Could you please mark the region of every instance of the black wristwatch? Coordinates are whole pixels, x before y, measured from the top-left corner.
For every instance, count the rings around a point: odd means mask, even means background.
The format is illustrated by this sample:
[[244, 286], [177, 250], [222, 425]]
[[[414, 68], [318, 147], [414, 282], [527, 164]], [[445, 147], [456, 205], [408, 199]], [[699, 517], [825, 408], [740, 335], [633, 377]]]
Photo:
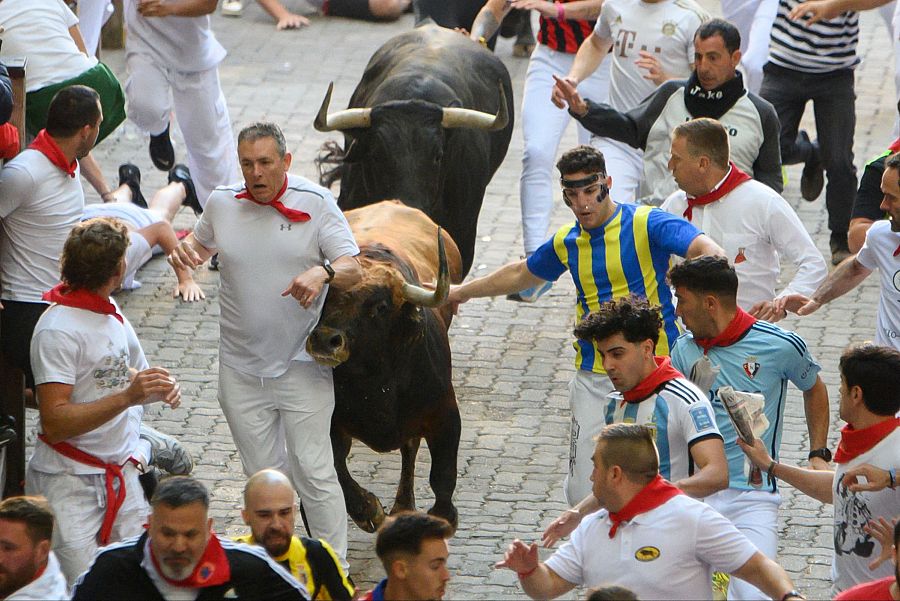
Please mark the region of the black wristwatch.
[[808, 459], [812, 460], [811, 459], [817, 456], [827, 462], [832, 462], [832, 452], [826, 447], [817, 449], [811, 450], [808, 455]]
[[[335, 271], [330, 264], [325, 264], [321, 266], [326, 272], [328, 276], [326, 280], [326, 284], [332, 282], [335, 277]], [[830, 453], [829, 456], [830, 458]]]
[[787, 593], [782, 597], [781, 601], [786, 601], [789, 599], [801, 599], [805, 600], [806, 598], [796, 590], [792, 590]]

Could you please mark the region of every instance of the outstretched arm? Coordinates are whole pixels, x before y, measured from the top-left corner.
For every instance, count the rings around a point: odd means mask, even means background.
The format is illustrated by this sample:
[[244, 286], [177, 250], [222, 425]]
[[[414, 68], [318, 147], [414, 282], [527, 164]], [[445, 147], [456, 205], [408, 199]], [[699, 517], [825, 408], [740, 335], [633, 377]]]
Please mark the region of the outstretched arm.
[[861, 283], [872, 271], [861, 264], [855, 255], [846, 259], [835, 269], [809, 298], [800, 294], [787, 295], [777, 299], [776, 306], [781, 310], [786, 310], [804, 316], [813, 313], [823, 305], [841, 296]]
[[545, 281], [531, 273], [528, 268], [525, 259], [517, 262], [508, 264], [488, 275], [451, 288], [446, 302], [451, 303], [455, 310], [459, 304], [466, 302], [473, 298], [490, 297], [513, 293], [531, 287], [539, 285]]

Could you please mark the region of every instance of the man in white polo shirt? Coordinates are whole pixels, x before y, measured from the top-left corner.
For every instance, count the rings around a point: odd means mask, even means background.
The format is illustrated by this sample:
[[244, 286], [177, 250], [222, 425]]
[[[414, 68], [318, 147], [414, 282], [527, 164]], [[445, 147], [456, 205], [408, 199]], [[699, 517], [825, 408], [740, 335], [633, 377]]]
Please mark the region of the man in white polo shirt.
[[827, 275], [826, 263], [793, 208], [773, 189], [753, 179], [730, 161], [729, 135], [720, 121], [708, 118], [698, 118], [680, 124], [673, 130], [669, 168], [680, 190], [671, 195], [662, 205], [663, 210], [685, 218], [723, 247], [738, 276], [738, 305], [753, 316], [773, 323], [785, 317], [786, 312], [775, 308], [775, 289], [781, 270], [780, 259], [787, 259], [797, 268], [794, 276], [778, 297], [795, 293], [811, 294]]
[[149, 508], [138, 478], [139, 428], [144, 403], [162, 402], [176, 408], [180, 403], [180, 387], [164, 368], [149, 366], [133, 329], [109, 296], [118, 288], [125, 273], [125, 251], [128, 244], [127, 228], [116, 220], [100, 218], [78, 224], [66, 240], [61, 259], [61, 282], [43, 296], [52, 303], [37, 322], [31, 348], [40, 418], [38, 439], [27, 471], [26, 492], [46, 497], [58, 520], [53, 549], [70, 584], [87, 567], [97, 547], [141, 533]]
[[865, 241], [858, 253], [844, 260], [809, 297], [799, 293], [779, 298], [779, 307], [803, 316], [813, 313], [823, 305], [841, 296], [856, 287], [876, 269], [880, 272], [881, 284], [875, 338], [876, 343], [900, 350], [900, 153], [887, 159], [881, 182], [881, 189], [884, 196], [880, 208], [888, 217], [875, 222], [866, 233]]
[[356, 285], [362, 274], [355, 257], [359, 252], [347, 222], [330, 192], [304, 178], [287, 174], [292, 161], [281, 130], [273, 123], [256, 123], [242, 130], [238, 137], [238, 154], [245, 181], [237, 186], [216, 188], [194, 230], [170, 255], [170, 263], [176, 268], [195, 268], [217, 252], [220, 259], [220, 346], [219, 399], [248, 476], [269, 467], [288, 475], [297, 491], [309, 522], [312, 537], [327, 540], [341, 557], [346, 569], [347, 523], [344, 498], [335, 472], [329, 433], [334, 404], [332, 370], [313, 361], [305, 350], [306, 338], [318, 321], [329, 284], [341, 288]]
[[584, 520], [567, 543], [545, 562], [539, 562], [537, 543], [527, 545], [518, 539], [512, 542], [499, 566], [516, 571], [524, 591], [532, 599], [556, 598], [578, 586], [618, 585], [630, 589], [641, 599], [711, 599], [712, 570], [728, 572], [756, 584], [773, 599], [802, 598], [783, 569], [758, 551], [730, 522], [707, 505], [686, 495], [659, 475], [659, 460], [651, 427], [634, 424], [614, 424], [605, 427], [597, 437], [592, 479], [594, 494], [603, 509]]

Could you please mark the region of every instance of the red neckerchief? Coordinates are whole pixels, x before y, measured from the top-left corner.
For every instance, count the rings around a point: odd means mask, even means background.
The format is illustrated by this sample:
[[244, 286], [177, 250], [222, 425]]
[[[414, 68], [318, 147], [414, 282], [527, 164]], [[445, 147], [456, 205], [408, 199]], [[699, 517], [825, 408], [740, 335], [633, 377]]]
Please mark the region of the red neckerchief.
[[646, 378], [630, 390], [622, 393], [625, 401], [631, 403], [635, 403], [640, 402], [647, 398], [667, 382], [677, 378], [683, 377], [683, 375], [671, 365], [671, 361], [669, 357], [661, 357], [655, 356], [654, 361], [656, 362], [657, 368]]
[[191, 574], [182, 580], [174, 580], [167, 577], [163, 572], [153, 552], [152, 543], [149, 547], [151, 559], [158, 574], [171, 585], [186, 588], [195, 588], [216, 586], [227, 583], [231, 578], [229, 562], [217, 536], [212, 532], [203, 554]]
[[621, 522], [629, 521], [639, 514], [648, 512], [662, 505], [674, 497], [683, 493], [680, 489], [665, 480], [658, 473], [655, 478], [641, 490], [618, 512], [609, 512], [609, 516], [613, 524], [609, 531], [609, 538], [613, 539]]
[[[104, 462], [96, 457], [66, 442], [52, 443], [43, 434], [39, 434], [38, 438], [58, 453], [77, 462], [93, 467], [105, 469], [106, 509], [98, 536], [98, 540], [101, 545], [108, 545], [112, 528], [119, 510], [124, 502], [126, 494], [125, 480], [121, 466]], [[114, 484], [117, 479], [119, 483], [118, 491], [114, 489]]]
[[893, 253], [893, 256], [896, 257], [899, 255], [900, 255], [900, 244], [898, 244], [898, 246]]
[[841, 429], [841, 438], [833, 460], [837, 463], [845, 463], [870, 450], [895, 430], [900, 424], [900, 418], [894, 417], [857, 431], [848, 424]]
[[718, 200], [741, 184], [751, 179], [751, 177], [742, 171], [731, 161], [729, 171], [719, 187], [703, 195], [693, 198], [687, 196], [687, 207], [683, 214], [684, 218], [691, 222], [694, 207], [709, 204]]
[[114, 304], [98, 295], [85, 289], [70, 290], [67, 285], [61, 283], [56, 286], [42, 295], [43, 300], [66, 306], [88, 310], [97, 313], [114, 316], [120, 323], [124, 323], [123, 317], [117, 312]]
[[275, 209], [291, 222], [305, 222], [310, 220], [311, 216], [305, 212], [289, 208], [279, 201], [286, 191], [288, 183], [287, 177], [285, 176], [284, 184], [280, 190], [272, 200], [267, 203], [261, 202], [255, 199], [245, 183], [245, 190], [235, 195], [235, 198], [242, 199], [247, 199], [257, 204], [264, 206], [270, 206]]
[[43, 128], [28, 147], [42, 153], [56, 166], [72, 178], [74, 178], [77, 165], [77, 160], [73, 160], [69, 163], [64, 154], [55, 141], [46, 131], [47, 130]]
[[44, 573], [46, 570], [47, 566], [49, 562], [49, 559], [47, 563], [46, 561], [43, 566], [38, 570], [32, 579], [29, 584], [34, 582], [38, 580]]
[[703, 349], [705, 355], [713, 346], [729, 346], [738, 340], [756, 323], [757, 319], [749, 314], [739, 307], [737, 307], [735, 316], [725, 329], [716, 336], [711, 338], [694, 338], [695, 342]]

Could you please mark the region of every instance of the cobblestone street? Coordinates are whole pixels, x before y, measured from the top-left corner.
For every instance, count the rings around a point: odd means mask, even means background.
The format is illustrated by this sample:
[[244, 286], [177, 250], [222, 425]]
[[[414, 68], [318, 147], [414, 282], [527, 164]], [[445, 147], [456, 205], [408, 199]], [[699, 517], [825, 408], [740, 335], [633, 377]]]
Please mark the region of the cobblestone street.
[[[565, 508], [561, 486], [568, 453], [567, 383], [573, 372], [571, 340], [573, 286], [566, 276], [535, 305], [514, 304], [502, 298], [473, 301], [463, 306], [451, 329], [455, 384], [463, 420], [456, 499], [461, 525], [451, 545], [452, 579], [447, 598], [489, 599], [524, 598], [513, 571], [492, 569], [511, 539], [538, 540], [542, 529]], [[410, 14], [394, 24], [366, 24], [340, 19], [313, 18], [312, 27], [299, 31], [278, 32], [257, 4], [250, 2], [240, 20], [214, 16], [215, 33], [230, 53], [219, 69], [235, 130], [262, 118], [282, 124], [294, 159], [293, 172], [317, 180], [313, 161], [322, 143], [337, 136], [315, 132], [312, 122], [330, 80], [335, 82], [334, 107], [345, 107], [371, 53], [391, 36], [413, 26]], [[117, 297], [137, 331], [151, 364], [169, 368], [182, 383], [184, 400], [179, 410], [149, 408], [148, 422], [181, 439], [196, 459], [195, 475], [210, 487], [213, 497], [212, 514], [219, 532], [245, 533], [239, 512], [244, 475], [227, 425], [217, 403], [218, 275], [203, 268], [196, 275], [207, 294], [206, 302], [187, 304], [172, 300], [175, 279], [163, 258], [156, 258], [139, 275], [143, 288]], [[861, 176], [863, 163], [889, 145], [894, 117], [893, 61], [884, 24], [875, 12], [863, 14], [860, 51], [865, 60], [857, 71], [856, 163]], [[831, 509], [784, 486], [781, 514], [779, 560], [804, 594], [815, 600], [829, 597], [832, 536]], [[878, 287], [877, 277], [871, 277], [861, 287], [806, 319], [790, 318], [782, 324], [802, 335], [823, 367], [822, 376], [829, 388], [834, 423], [829, 441], [833, 450], [837, 438], [838, 356], [847, 343], [873, 337]], [[480, 219], [473, 276], [483, 275], [522, 253], [518, 189], [522, 151], [519, 119], [506, 160], [488, 189]], [[152, 169], [145, 136], [128, 123], [97, 148], [96, 155], [112, 184], [119, 164], [129, 160], [142, 167], [146, 195], [165, 184], [165, 174]], [[388, 505], [400, 475], [400, 454], [378, 455], [357, 444], [349, 461], [355, 477]], [[823, 197], [812, 204], [799, 199], [800, 166], [791, 166], [786, 194], [826, 257], [830, 258]], [[383, 576], [374, 552], [374, 538], [351, 523], [349, 560], [356, 583], [365, 590]], [[792, 388], [786, 412], [783, 459], [791, 464], [805, 459], [808, 448], [802, 396]], [[502, 40], [496, 51], [510, 69], [518, 112], [527, 61], [512, 57], [510, 40]], [[429, 455], [424, 443], [418, 459], [416, 490], [419, 508], [427, 509], [434, 498], [428, 486]], [[111, 50], [102, 57], [125, 82], [124, 52]], [[571, 219], [571, 214], [560, 201], [554, 216], [554, 227]], [[194, 215], [182, 210], [175, 225], [190, 228]], [[564, 149], [576, 144], [573, 125], [560, 146]], [[176, 155], [185, 157], [176, 132]], [[89, 202], [100, 201], [86, 184]]]

